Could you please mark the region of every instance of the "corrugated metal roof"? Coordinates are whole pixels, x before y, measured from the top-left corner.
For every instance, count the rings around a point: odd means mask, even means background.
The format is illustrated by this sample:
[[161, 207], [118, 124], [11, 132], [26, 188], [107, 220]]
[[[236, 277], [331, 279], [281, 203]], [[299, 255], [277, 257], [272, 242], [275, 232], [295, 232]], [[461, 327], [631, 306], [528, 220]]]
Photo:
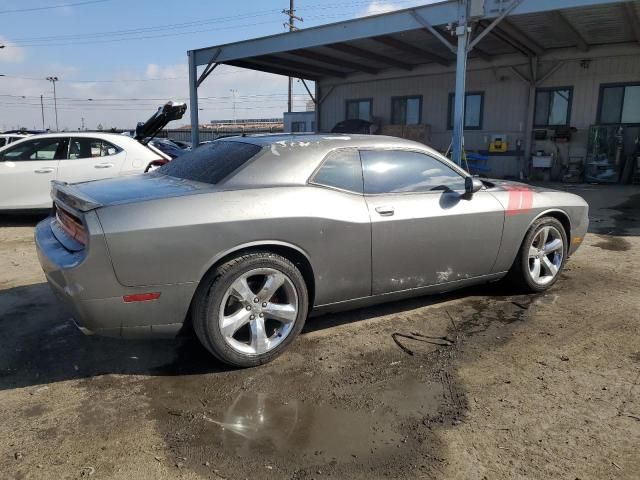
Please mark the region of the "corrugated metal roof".
[[[258, 39], [192, 51], [198, 65], [214, 62], [302, 78], [345, 77], [356, 72], [375, 74], [386, 69], [402, 69], [409, 71], [419, 65], [430, 63], [449, 65], [455, 61], [455, 55], [415, 19], [416, 13], [426, 20], [454, 44], [454, 39], [447, 30], [448, 19], [455, 20], [457, 13], [457, 1], [446, 1], [441, 3], [410, 9]], [[640, 44], [640, 0], [628, 1], [606, 0], [525, 0], [513, 10], [512, 14], [483, 39], [469, 56], [487, 59], [518, 52], [524, 55], [543, 54], [550, 50], [575, 47], [584, 50], [596, 45], [630, 43]], [[514, 0], [486, 0], [488, 14], [480, 20], [475, 32], [480, 34], [501, 12], [496, 5], [506, 8]]]

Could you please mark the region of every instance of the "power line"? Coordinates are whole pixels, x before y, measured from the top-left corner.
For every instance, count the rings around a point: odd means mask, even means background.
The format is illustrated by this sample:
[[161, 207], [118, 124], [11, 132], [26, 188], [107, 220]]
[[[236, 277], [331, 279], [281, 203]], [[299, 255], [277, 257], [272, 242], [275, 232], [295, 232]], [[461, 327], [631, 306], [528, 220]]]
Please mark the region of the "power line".
[[1, 10], [0, 14], [29, 12], [47, 10], [68, 7], [81, 6], [91, 4], [102, 3], [107, 2], [112, 0], [88, 0], [86, 1], [78, 2], [62, 4], [48, 6], [25, 8], [17, 9]]
[[[133, 40], [139, 40], [186, 35], [196, 33], [209, 32], [211, 29], [202, 29], [168, 33], [167, 32], [149, 35], [137, 36], [136, 35], [166, 28], [177, 29], [196, 26], [267, 16], [280, 13], [276, 10], [264, 10], [259, 12], [180, 23], [159, 25], [134, 29], [81, 34], [37, 37], [28, 37], [14, 40], [7, 48], [24, 47], [45, 47], [68, 46], [109, 43]], [[303, 7], [307, 10], [324, 10], [333, 9], [346, 6], [342, 4], [317, 4]], [[271, 20], [270, 21], [216, 28], [216, 31], [233, 29], [252, 28], [258, 25], [272, 24]], [[306, 18], [340, 18], [345, 14], [334, 14], [332, 15], [311, 15]], [[377, 2], [363, 1], [352, 2], [347, 6], [368, 5], [375, 5]], [[417, 0], [396, 0], [393, 4], [411, 3], [415, 4]], [[116, 37], [99, 40], [89, 40], [78, 42], [84, 38], [107, 37]], [[284, 14], [290, 10], [283, 10]], [[378, 5], [387, 5], [382, 2]], [[293, 15], [293, 18], [302, 19]], [[295, 30], [294, 25], [289, 26]]]
[[222, 17], [217, 17], [187, 22], [166, 24], [130, 29], [118, 30], [67, 35], [59, 35], [36, 37], [13, 38], [11, 42], [23, 42], [27, 43], [32, 42], [58, 40], [68, 40], [81, 39], [87, 37], [93, 37], [116, 36], [130, 35], [167, 28], [173, 29], [197, 26], [215, 23], [223, 23], [240, 19], [245, 19], [278, 14], [278, 10], [273, 9], [260, 11], [249, 14], [245, 14]]

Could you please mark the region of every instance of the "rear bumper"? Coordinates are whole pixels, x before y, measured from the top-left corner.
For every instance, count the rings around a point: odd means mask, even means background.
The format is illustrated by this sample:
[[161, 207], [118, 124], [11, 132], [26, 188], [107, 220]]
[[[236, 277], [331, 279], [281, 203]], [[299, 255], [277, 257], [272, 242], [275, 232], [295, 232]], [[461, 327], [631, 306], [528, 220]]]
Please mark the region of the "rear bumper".
[[[54, 235], [51, 228], [52, 218], [48, 218], [37, 224], [35, 232], [35, 240], [38, 257], [48, 282], [55, 294], [67, 307], [75, 323], [83, 333], [132, 338], [174, 336], [183, 325], [191, 299], [197, 285], [193, 283], [155, 286], [151, 287], [124, 287], [118, 283], [106, 250], [101, 244], [105, 240], [100, 236], [92, 235], [89, 249], [78, 253], [70, 252], [64, 248]], [[155, 300], [136, 302], [124, 302], [123, 296], [149, 292], [160, 292], [160, 297]]]

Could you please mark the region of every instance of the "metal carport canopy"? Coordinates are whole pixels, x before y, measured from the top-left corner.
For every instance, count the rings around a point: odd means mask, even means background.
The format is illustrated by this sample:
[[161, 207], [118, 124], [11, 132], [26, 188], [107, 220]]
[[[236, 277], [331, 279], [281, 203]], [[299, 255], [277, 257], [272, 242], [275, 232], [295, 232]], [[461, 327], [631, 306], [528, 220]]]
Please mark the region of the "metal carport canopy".
[[[454, 159], [460, 164], [464, 110], [464, 90], [467, 56], [490, 61], [502, 55], [520, 53], [531, 59], [536, 59], [550, 49], [573, 47], [585, 51], [592, 45], [633, 42], [640, 43], [640, 1], [618, 0], [450, 0], [437, 3], [260, 38], [188, 51], [191, 109], [192, 142], [198, 144], [198, 115], [197, 88], [218, 64], [223, 64], [305, 79], [316, 80], [329, 77], [342, 78], [359, 73], [374, 75], [382, 70], [397, 69], [408, 71], [419, 65], [430, 63], [449, 65], [456, 63], [456, 101], [454, 121]], [[458, 42], [445, 30], [451, 24]], [[197, 66], [207, 66], [198, 78]]]

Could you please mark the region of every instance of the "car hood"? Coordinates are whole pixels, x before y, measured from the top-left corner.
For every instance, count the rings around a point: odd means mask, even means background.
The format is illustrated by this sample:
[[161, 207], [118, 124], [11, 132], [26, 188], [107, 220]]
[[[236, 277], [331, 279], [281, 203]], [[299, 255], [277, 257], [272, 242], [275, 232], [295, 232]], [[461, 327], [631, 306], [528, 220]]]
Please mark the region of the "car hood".
[[105, 206], [152, 200], [156, 199], [194, 194], [218, 190], [215, 185], [191, 181], [154, 173], [148, 173], [123, 177], [72, 184], [64, 184], [60, 182], [54, 182], [53, 196], [60, 199], [81, 211], [86, 211]]
[[515, 181], [496, 179], [484, 179], [483, 177], [482, 181], [489, 191], [511, 191], [516, 190], [538, 192], [538, 193], [547, 192], [551, 192], [558, 191], [550, 188], [532, 185]]

